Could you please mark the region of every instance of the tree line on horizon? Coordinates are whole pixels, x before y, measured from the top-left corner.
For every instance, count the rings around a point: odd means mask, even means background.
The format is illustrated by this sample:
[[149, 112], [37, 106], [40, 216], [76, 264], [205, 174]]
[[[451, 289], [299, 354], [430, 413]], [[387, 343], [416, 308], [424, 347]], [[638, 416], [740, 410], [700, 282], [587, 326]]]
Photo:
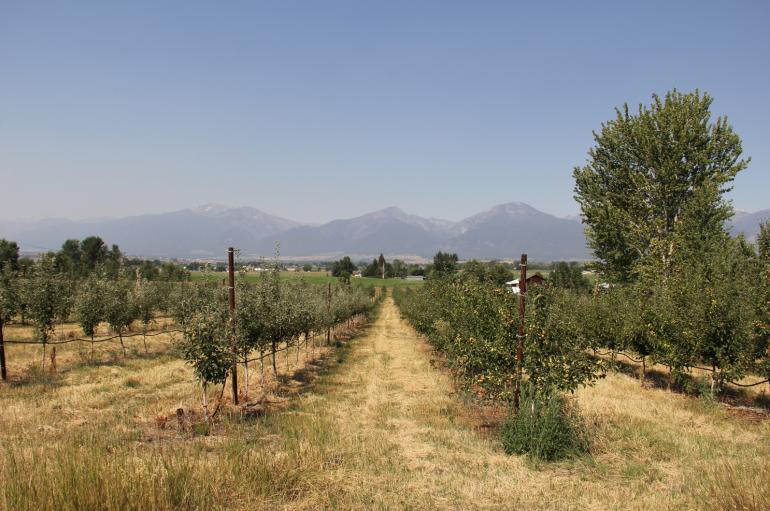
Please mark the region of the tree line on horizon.
[[47, 252], [34, 259], [20, 256], [20, 249], [15, 241], [0, 239], [0, 271], [8, 267], [9, 271], [18, 272], [23, 276], [35, 265], [35, 261], [46, 260], [51, 263], [53, 271], [74, 278], [83, 278], [95, 272], [113, 278], [121, 276], [135, 277], [138, 272], [140, 278], [147, 280], [177, 281], [190, 279], [190, 272], [180, 265], [170, 261], [165, 261], [126, 257], [117, 244], [107, 245], [100, 236], [90, 236], [81, 240], [69, 239], [64, 242], [60, 250]]

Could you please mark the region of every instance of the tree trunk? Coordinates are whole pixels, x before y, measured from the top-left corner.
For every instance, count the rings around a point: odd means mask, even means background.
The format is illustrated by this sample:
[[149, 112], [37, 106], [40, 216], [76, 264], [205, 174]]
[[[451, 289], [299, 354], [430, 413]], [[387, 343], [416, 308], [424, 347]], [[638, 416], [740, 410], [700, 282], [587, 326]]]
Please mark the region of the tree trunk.
[[272, 366], [274, 374], [277, 378], [276, 354], [276, 344], [275, 340], [271, 340], [272, 354]]
[[143, 342], [146, 355], [147, 354], [149, 353], [146, 340], [147, 329], [147, 325], [144, 326], [143, 335]]
[[208, 399], [207, 398], [207, 382], [203, 381], [202, 385], [203, 389], [202, 401], [203, 407], [204, 419], [207, 425], [209, 422]]
[[125, 359], [126, 355], [127, 357], [126, 350], [126, 349], [123, 341], [122, 330], [118, 332], [119, 336], [119, 338], [123, 353]]
[[91, 339], [91, 348], [90, 361], [92, 365], [94, 361], [94, 355], [95, 345], [94, 336], [92, 333], [90, 337]]
[[289, 356], [290, 342], [287, 338], [286, 343], [286, 351], [285, 355], [286, 369], [287, 375], [289, 371]]
[[248, 398], [249, 392], [249, 374], [248, 355], [247, 355], [244, 360], [244, 395], [245, 398]]
[[44, 372], [45, 369], [46, 347], [47, 342], [45, 338], [43, 338], [42, 343], [42, 352], [41, 367]]
[[644, 386], [646, 374], [646, 358], [643, 354], [642, 356], [641, 375], [641, 385]]
[[264, 387], [264, 354], [263, 349], [260, 348], [260, 358], [259, 356], [260, 364], [260, 385], [263, 389]]

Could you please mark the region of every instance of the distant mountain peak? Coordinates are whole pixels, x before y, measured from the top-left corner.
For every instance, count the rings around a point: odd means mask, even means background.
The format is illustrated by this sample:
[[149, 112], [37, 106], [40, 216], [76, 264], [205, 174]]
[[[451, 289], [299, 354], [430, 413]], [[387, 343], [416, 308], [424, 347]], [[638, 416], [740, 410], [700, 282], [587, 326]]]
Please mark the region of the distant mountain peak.
[[211, 202], [212, 203], [206, 203], [196, 207], [190, 209], [197, 213], [204, 213], [212, 214], [221, 213], [234, 208], [223, 204]]
[[377, 217], [390, 217], [399, 219], [410, 216], [398, 207], [394, 206], [390, 206], [373, 212], [362, 216]]
[[511, 215], [522, 215], [543, 214], [542, 212], [523, 202], [514, 201], [497, 205], [491, 208], [488, 212], [501, 213], [505, 213]]

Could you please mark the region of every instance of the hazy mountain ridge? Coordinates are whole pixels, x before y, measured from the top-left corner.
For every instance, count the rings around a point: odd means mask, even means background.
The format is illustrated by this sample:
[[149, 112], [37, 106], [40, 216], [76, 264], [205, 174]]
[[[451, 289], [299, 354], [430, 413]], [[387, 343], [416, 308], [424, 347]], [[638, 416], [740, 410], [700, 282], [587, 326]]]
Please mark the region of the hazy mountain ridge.
[[[344, 254], [356, 254], [365, 257], [379, 254], [430, 257], [438, 250], [455, 251], [463, 258], [499, 259], [516, 258], [525, 251], [535, 260], [584, 259], [589, 257], [580, 221], [572, 218], [560, 218], [540, 211], [520, 201], [501, 204], [457, 222], [413, 215], [393, 206], [351, 218], [334, 220], [320, 225], [308, 225], [272, 215], [255, 208], [209, 204], [177, 211], [112, 219], [76, 221], [60, 219], [0, 222], [0, 236], [18, 241], [24, 251], [57, 250], [65, 239], [99, 235], [108, 243], [116, 243], [129, 255], [192, 258], [222, 257], [227, 246], [237, 246], [244, 257], [272, 256], [277, 241], [283, 256], [331, 258]], [[770, 218], [770, 209], [752, 213], [738, 212], [729, 226], [735, 233], [743, 232], [754, 240], [761, 220]]]
[[760, 222], [770, 221], [770, 208], [754, 212], [738, 211], [737, 210], [732, 220], [728, 223], [728, 227], [733, 234], [743, 233], [751, 242], [755, 241], [759, 232]]
[[43, 221], [37, 227], [6, 236], [6, 230], [0, 231], [0, 237], [8, 237], [17, 240], [23, 250], [57, 250], [66, 238], [80, 239], [92, 235], [99, 235], [108, 243], [116, 243], [128, 254], [169, 257], [218, 257], [223, 250], [219, 247], [242, 244], [252, 246], [266, 236], [273, 236], [300, 225], [298, 222], [270, 215], [258, 209], [246, 207], [232, 208], [211, 205], [165, 213], [131, 216], [112, 220], [98, 221], [66, 221], [51, 223]]
[[512, 202], [497, 206], [461, 221], [456, 228], [456, 236], [449, 241], [448, 248], [466, 258], [472, 257], [486, 259], [501, 257], [502, 253], [508, 258], [514, 258], [525, 252], [529, 253], [533, 259], [542, 260], [571, 259], [585, 259], [589, 257], [582, 226], [578, 221], [560, 218], [547, 214], [521, 202]]

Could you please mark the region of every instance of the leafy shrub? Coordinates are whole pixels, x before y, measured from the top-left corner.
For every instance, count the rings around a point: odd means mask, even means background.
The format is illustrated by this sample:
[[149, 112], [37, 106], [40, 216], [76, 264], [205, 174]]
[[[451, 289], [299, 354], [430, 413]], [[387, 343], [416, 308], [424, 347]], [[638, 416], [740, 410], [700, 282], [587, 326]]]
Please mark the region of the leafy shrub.
[[563, 395], [557, 392], [549, 392], [545, 394], [525, 392], [522, 401], [519, 413], [511, 416], [503, 426], [501, 433], [501, 438], [506, 454], [527, 454], [533, 459], [545, 461], [555, 461], [580, 455], [588, 452], [588, 440], [584, 424], [575, 405], [567, 401]]

